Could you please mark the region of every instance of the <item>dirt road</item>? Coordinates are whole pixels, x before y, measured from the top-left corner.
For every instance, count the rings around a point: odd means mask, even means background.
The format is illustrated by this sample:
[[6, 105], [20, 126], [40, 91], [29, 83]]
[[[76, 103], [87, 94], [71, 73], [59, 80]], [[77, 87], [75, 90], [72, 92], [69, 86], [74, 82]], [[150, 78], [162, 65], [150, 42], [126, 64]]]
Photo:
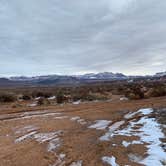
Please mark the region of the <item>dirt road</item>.
[[166, 108], [166, 97], [134, 101], [112, 101], [106, 102], [84, 103], [76, 105], [72, 104], [67, 104], [59, 106], [40, 107], [28, 108], [14, 108], [2, 106], [0, 114], [0, 166], [105, 166], [109, 165], [116, 166], [140, 166], [138, 165], [156, 166], [165, 165], [166, 159], [166, 137], [164, 133], [165, 124], [161, 124], [158, 120], [160, 115], [158, 112], [164, 108]]

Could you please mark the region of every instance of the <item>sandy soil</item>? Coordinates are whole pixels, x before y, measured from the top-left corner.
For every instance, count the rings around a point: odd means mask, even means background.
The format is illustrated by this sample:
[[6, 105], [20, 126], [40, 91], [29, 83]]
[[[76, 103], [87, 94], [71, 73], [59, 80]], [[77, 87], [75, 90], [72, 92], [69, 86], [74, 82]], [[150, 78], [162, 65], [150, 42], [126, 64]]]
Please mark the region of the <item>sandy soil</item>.
[[[25, 103], [21, 106], [13, 109], [12, 104], [5, 105], [1, 105], [0, 112], [0, 166], [82, 166], [100, 166], [115, 165], [123, 166], [127, 165], [134, 166], [145, 165], [140, 162], [148, 156], [148, 142], [139, 142], [140, 138], [140, 135], [121, 135], [117, 133], [128, 127], [130, 123], [139, 122], [140, 119], [145, 117], [149, 118], [155, 114], [155, 109], [162, 108], [166, 108], [166, 97], [159, 98], [155, 98], [135, 101], [118, 101], [83, 103], [77, 105], [71, 104], [66, 104], [58, 106], [27, 107]], [[129, 115], [143, 108], [154, 108], [154, 112], [147, 115], [139, 114]], [[138, 123], [132, 128], [136, 130], [142, 129], [144, 124]], [[110, 132], [114, 135], [105, 140], [100, 139], [108, 133], [110, 134]], [[161, 165], [164, 165], [166, 158], [163, 158]], [[130, 143], [133, 141], [139, 141], [136, 143]], [[113, 158], [115, 158], [114, 164], [113, 162]]]

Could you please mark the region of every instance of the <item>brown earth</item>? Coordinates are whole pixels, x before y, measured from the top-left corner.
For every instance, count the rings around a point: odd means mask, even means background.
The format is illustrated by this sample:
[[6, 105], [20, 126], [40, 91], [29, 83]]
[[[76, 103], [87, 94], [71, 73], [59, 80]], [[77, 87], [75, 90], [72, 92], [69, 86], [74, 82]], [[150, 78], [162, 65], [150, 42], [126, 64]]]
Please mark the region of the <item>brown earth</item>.
[[[107, 165], [100, 160], [104, 156], [116, 156], [116, 162], [121, 166], [126, 165], [137, 166], [141, 165], [129, 160], [128, 154], [133, 154], [146, 156], [146, 147], [143, 145], [131, 145], [127, 147], [122, 146], [121, 143], [124, 139], [128, 141], [135, 139], [135, 137], [117, 136], [109, 141], [100, 141], [99, 138], [107, 131], [87, 128], [97, 120], [110, 120], [114, 122], [120, 121], [124, 119], [124, 115], [131, 111], [135, 111], [141, 108], [166, 108], [166, 97], [160, 97], [158, 98], [154, 98], [142, 100], [128, 101], [120, 101], [118, 100], [106, 102], [94, 102], [82, 103], [78, 105], [68, 104], [51, 106], [27, 107], [27, 103], [21, 103], [19, 107], [12, 108], [13, 104], [1, 105], [0, 112], [0, 166], [59, 166], [63, 165], [68, 166], [72, 163], [81, 160], [85, 166], [102, 166]], [[17, 142], [16, 140], [34, 131], [41, 134], [61, 131], [61, 133], [57, 136], [59, 140], [58, 147], [51, 151], [48, 150], [48, 146], [51, 140], [39, 141], [33, 135]], [[59, 154], [65, 154], [65, 158], [59, 158]], [[126, 120], [124, 126], [128, 124]], [[83, 120], [77, 119], [79, 117]], [[114, 146], [115, 144], [119, 146]]]

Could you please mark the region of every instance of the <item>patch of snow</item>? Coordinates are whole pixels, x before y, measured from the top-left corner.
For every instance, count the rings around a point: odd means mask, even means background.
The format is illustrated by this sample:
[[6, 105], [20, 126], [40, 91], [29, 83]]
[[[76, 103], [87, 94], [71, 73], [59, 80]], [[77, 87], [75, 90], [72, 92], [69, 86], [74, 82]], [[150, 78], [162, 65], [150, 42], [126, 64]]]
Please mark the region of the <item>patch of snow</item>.
[[153, 109], [151, 108], [146, 108], [138, 110], [138, 113], [141, 113], [143, 115], [148, 115], [153, 112]]
[[57, 149], [60, 145], [60, 138], [56, 138], [52, 140], [51, 140], [48, 145], [48, 152], [51, 152]]
[[112, 121], [104, 120], [97, 120], [94, 122], [96, 123], [88, 127], [89, 128], [100, 130], [103, 130], [107, 128], [108, 126]]
[[79, 100], [72, 103], [75, 105], [77, 105], [81, 103], [81, 100]]
[[38, 128], [38, 127], [31, 125], [27, 125], [29, 126], [26, 126], [17, 130], [15, 133], [16, 134], [25, 133], [37, 130]]
[[[165, 160], [166, 158], [166, 154], [160, 145], [163, 143], [160, 140], [160, 138], [165, 138], [164, 134], [163, 134], [159, 124], [158, 123], [155, 119], [156, 118], [150, 118], [147, 116], [153, 112], [153, 109], [152, 109], [146, 108], [148, 109], [140, 109], [138, 112], [145, 116], [143, 116], [137, 121], [131, 121], [127, 128], [120, 130], [115, 131], [114, 134], [115, 135], [135, 136], [137, 136], [140, 138], [139, 142], [135, 141], [132, 143], [144, 143], [148, 144], [146, 146], [148, 150], [147, 152], [148, 156], [144, 159], [138, 162], [140, 163], [149, 166], [162, 166], [161, 161]], [[133, 129], [137, 126], [139, 126], [139, 128]]]
[[73, 117], [69, 120], [74, 121], [79, 120], [81, 118], [78, 116], [74, 117]]
[[35, 100], [38, 100], [42, 97], [36, 97]]
[[33, 104], [29, 104], [26, 106], [33, 107], [37, 106], [37, 103], [31, 103]]
[[[142, 157], [134, 154], [128, 154], [129, 159], [133, 162], [140, 163], [140, 162], [142, 159]], [[145, 165], [148, 166], [152, 166], [150, 165]]]
[[38, 133], [34, 135], [34, 137], [38, 142], [42, 143], [48, 141], [49, 141], [58, 137], [58, 135], [62, 133], [62, 131], [57, 131], [55, 132], [42, 133]]
[[125, 119], [129, 119], [133, 118], [136, 114], [148, 115], [153, 112], [153, 109], [149, 108], [144, 108], [146, 109], [141, 109], [136, 112], [132, 112], [125, 115], [124, 117]]
[[35, 133], [36, 135], [37, 131], [32, 131], [34, 132], [31, 132], [16, 139], [15, 142], [16, 143], [22, 142], [23, 141], [29, 138], [32, 138]]
[[122, 97], [121, 96], [120, 101], [125, 101], [130, 100], [126, 97]]
[[46, 133], [37, 133], [37, 131], [32, 131], [34, 132], [31, 132], [16, 139], [15, 142], [16, 143], [18, 143], [30, 138], [33, 139], [34, 139], [38, 142], [41, 143], [48, 142], [48, 150], [49, 152], [53, 151], [60, 146], [60, 139], [57, 137], [63, 132], [61, 131], [52, 132]]
[[138, 144], [143, 144], [143, 142], [134, 140], [134, 141], [131, 142], [123, 141], [122, 144], [124, 147], [128, 147], [129, 145]]
[[112, 157], [111, 157], [106, 156], [102, 157], [102, 160], [103, 162], [109, 164], [107, 165], [116, 166], [120, 166], [116, 163], [116, 159], [113, 155]]
[[67, 116], [60, 116], [58, 117], [53, 118], [55, 119], [65, 119], [69, 117]]
[[80, 119], [76, 121], [82, 125], [88, 124], [87, 123], [84, 119]]
[[137, 113], [138, 115], [138, 112], [131, 112], [133, 113], [129, 113], [125, 115], [124, 116], [125, 119], [129, 119], [133, 118]]
[[100, 137], [100, 140], [103, 141], [109, 141], [111, 137], [115, 136], [114, 135], [114, 132], [121, 126], [126, 122], [124, 121], [118, 121], [120, 122], [115, 122], [114, 124], [109, 127], [109, 131], [103, 136]]
[[80, 124], [83, 125], [87, 124], [87, 122], [83, 119], [82, 119], [78, 116], [70, 118], [71, 121], [75, 121]]
[[48, 98], [48, 100], [52, 100], [56, 99], [56, 96], [52, 96]]
[[124, 147], [128, 147], [131, 143], [126, 141], [123, 141], [122, 144]]
[[66, 156], [67, 155], [62, 153], [59, 155], [60, 159], [64, 159]]
[[80, 159], [79, 161], [74, 162], [71, 164], [69, 165], [72, 166], [82, 166], [82, 162], [83, 163]]
[[36, 114], [32, 115], [23, 116], [22, 119], [26, 119], [33, 118], [44, 117], [58, 115], [62, 113], [45, 113], [41, 114], [38, 114], [34, 115]]

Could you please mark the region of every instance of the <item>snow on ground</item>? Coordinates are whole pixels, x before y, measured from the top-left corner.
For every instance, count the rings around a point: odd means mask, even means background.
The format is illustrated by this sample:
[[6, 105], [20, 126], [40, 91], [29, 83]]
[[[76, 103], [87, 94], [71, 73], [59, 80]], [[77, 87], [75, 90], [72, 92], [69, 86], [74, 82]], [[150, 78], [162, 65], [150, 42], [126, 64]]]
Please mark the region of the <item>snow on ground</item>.
[[116, 159], [113, 155], [112, 157], [111, 157], [106, 156], [102, 157], [102, 160], [103, 162], [109, 164], [107, 165], [116, 166], [120, 166], [116, 163]]
[[81, 100], [79, 100], [72, 103], [75, 105], [77, 105], [81, 103]]
[[61, 116], [57, 117], [54, 117], [54, 119], [65, 119], [69, 117], [67, 116]]
[[[130, 153], [129, 155], [128, 153], [128, 156], [130, 161], [138, 163], [143, 160], [142, 156], [138, 156], [140, 155]], [[151, 165], [147, 165], [145, 166], [149, 166]]]
[[0, 120], [7, 121], [13, 121], [23, 119], [39, 118], [47, 117], [52, 116], [62, 115], [62, 113], [58, 112], [51, 112], [47, 110], [43, 111], [29, 111], [21, 113], [16, 113], [10, 114], [0, 115]]
[[136, 114], [148, 115], [153, 112], [153, 109], [149, 108], [145, 108], [147, 109], [141, 109], [136, 112], [131, 112], [125, 115], [124, 117], [125, 119], [129, 119], [133, 118]]
[[36, 141], [40, 143], [44, 143], [47, 142], [48, 144], [48, 148], [46, 149], [50, 152], [54, 151], [56, 149], [60, 146], [60, 140], [59, 135], [63, 134], [62, 133], [62, 131], [58, 131], [45, 133], [37, 133], [37, 131], [32, 131], [34, 132], [29, 132], [29, 133], [17, 138], [15, 141], [15, 143], [19, 143], [23, 141], [32, 138], [30, 139], [35, 139]]
[[126, 97], [122, 97], [121, 96], [120, 101], [125, 101], [130, 100]]
[[34, 137], [36, 140], [37, 141], [40, 143], [42, 143], [48, 141], [49, 141], [58, 137], [58, 135], [59, 135], [63, 132], [61, 131], [57, 131], [53, 132], [43, 133], [38, 133], [34, 135]]
[[36, 135], [37, 131], [32, 131], [34, 132], [31, 132], [20, 137], [15, 140], [15, 143], [18, 143], [23, 141], [29, 138], [32, 138], [35, 133]]
[[83, 163], [80, 159], [79, 161], [74, 162], [71, 164], [69, 165], [72, 166], [82, 166], [82, 162]]
[[60, 145], [60, 138], [56, 137], [58, 138], [55, 138], [49, 142], [48, 147], [48, 152], [51, 152], [57, 149]]
[[48, 100], [52, 100], [56, 99], [56, 96], [52, 96], [48, 98]]
[[[130, 136], [137, 136], [141, 139], [139, 140], [135, 140], [130, 144], [143, 144], [141, 143], [147, 144], [146, 146], [148, 150], [147, 151], [148, 156], [144, 159], [138, 162], [147, 166], [162, 166], [161, 160], [162, 161], [166, 160], [166, 154], [160, 145], [163, 143], [160, 140], [160, 138], [165, 138], [164, 134], [163, 134], [159, 124], [158, 123], [155, 119], [156, 118], [152, 118], [148, 117], [149, 114], [153, 112], [153, 110], [148, 108], [149, 109], [141, 109], [136, 113], [139, 113], [143, 115], [138, 121], [131, 121], [127, 127], [127, 128], [120, 130], [112, 130], [114, 131], [113, 133], [109, 131], [105, 136], [100, 138], [102, 140], [107, 140], [108, 137], [111, 133], [111, 136], [117, 135]], [[125, 142], [123, 140], [122, 144], [126, 147], [131, 143]], [[139, 129], [138, 127], [139, 125]]]
[[74, 121], [79, 120], [81, 118], [78, 116], [74, 117], [73, 117], [69, 120]]
[[109, 141], [111, 137], [115, 136], [114, 135], [114, 132], [121, 126], [126, 122], [124, 121], [118, 121], [120, 122], [115, 122], [114, 124], [110, 126], [108, 131], [105, 135], [100, 137], [100, 140], [103, 141]]
[[127, 147], [132, 144], [132, 145], [135, 144], [143, 144], [143, 142], [134, 140], [134, 141], [129, 142], [125, 141], [122, 142], [122, 145], [125, 147]]
[[[21, 128], [17, 129], [16, 128], [15, 134], [20, 134], [23, 133], [21, 134], [28, 133], [34, 131], [38, 129], [39, 128], [33, 125], [29, 125]], [[18, 128], [18, 127], [17, 126], [17, 128]]]
[[29, 104], [26, 106], [33, 107], [37, 106], [37, 103], [31, 103], [33, 104]]
[[78, 116], [70, 118], [71, 121], [75, 121], [80, 124], [83, 125], [87, 124], [87, 122], [83, 119], [82, 119]]
[[39, 117], [45, 117], [49, 116], [60, 115], [62, 113], [55, 113], [51, 112], [53, 113], [44, 113], [42, 114], [43, 113], [39, 114], [34, 115], [36, 114], [32, 115], [27, 115], [22, 117], [22, 119], [36, 118]]
[[[162, 161], [166, 161], [166, 153], [163, 148], [162, 150], [161, 144], [163, 143], [159, 140], [162, 138], [165, 138], [163, 131], [162, 133], [161, 125], [157, 122], [155, 118], [148, 117], [152, 112], [153, 114], [153, 109], [149, 108], [145, 108], [147, 109], [141, 109], [136, 112], [132, 113], [129, 113], [124, 116], [125, 119], [129, 119], [134, 117], [136, 114], [140, 115], [140, 119], [138, 120], [134, 120], [129, 122], [129, 124], [126, 128], [120, 129], [120, 127], [126, 122], [124, 121], [120, 121], [115, 123], [109, 127], [109, 129], [104, 136], [100, 137], [101, 142], [102, 141], [108, 141], [113, 137], [117, 135], [126, 136], [137, 136], [139, 139], [128, 142], [124, 140], [122, 143], [123, 146], [127, 147], [131, 144], [145, 144], [147, 148], [147, 157], [143, 159], [141, 156], [138, 156], [134, 154], [129, 154], [129, 159], [131, 160], [147, 166], [163, 166]], [[115, 158], [110, 158], [104, 157], [105, 160], [108, 164], [111, 160], [109, 159], [114, 159]]]
[[132, 112], [134, 113], [129, 113], [125, 115], [124, 116], [125, 119], [129, 119], [133, 118], [137, 113], [138, 115], [138, 112]]
[[104, 120], [97, 120], [94, 122], [96, 123], [88, 127], [89, 128], [100, 130], [103, 130], [107, 128], [108, 126], [112, 121]]

